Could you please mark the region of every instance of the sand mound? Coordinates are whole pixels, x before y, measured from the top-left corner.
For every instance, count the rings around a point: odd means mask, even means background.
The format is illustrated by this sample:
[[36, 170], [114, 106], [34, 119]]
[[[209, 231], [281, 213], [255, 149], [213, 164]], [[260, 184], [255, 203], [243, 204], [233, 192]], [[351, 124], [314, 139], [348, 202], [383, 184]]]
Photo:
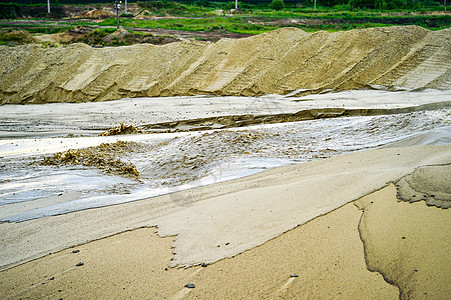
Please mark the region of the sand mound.
[[449, 64], [451, 57], [451, 30], [431, 31], [415, 26], [379, 28], [330, 33], [322, 31], [310, 34], [296, 28], [286, 28], [243, 39], [223, 39], [214, 44], [203, 42], [179, 42], [161, 46], [141, 45], [126, 47], [96, 49], [80, 44], [48, 49], [38, 45], [27, 45], [16, 47], [0, 47], [0, 103], [33, 103], [102, 101], [129, 97], [203, 94], [226, 95], [259, 95], [271, 93], [299, 95], [328, 90], [343, 90], [367, 87], [390, 89], [400, 87], [411, 89], [433, 88], [446, 89], [451, 88], [451, 69]]
[[96, 9], [98, 10], [93, 10], [86, 12], [81, 13], [78, 17], [83, 18], [89, 18], [104, 19], [108, 18], [115, 17], [115, 14], [112, 13], [107, 11]]

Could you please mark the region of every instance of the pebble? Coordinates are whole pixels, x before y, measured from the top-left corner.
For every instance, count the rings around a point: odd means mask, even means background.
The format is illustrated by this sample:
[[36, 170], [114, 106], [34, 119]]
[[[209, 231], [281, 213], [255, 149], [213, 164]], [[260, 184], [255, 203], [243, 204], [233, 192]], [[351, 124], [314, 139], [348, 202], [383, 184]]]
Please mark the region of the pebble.
[[82, 262], [80, 262], [76, 264], [77, 268], [78, 266], [82, 266], [85, 264]]
[[190, 288], [195, 288], [195, 285], [191, 283], [189, 283], [185, 285], [185, 287]]
[[298, 274], [293, 274], [289, 276], [293, 278], [295, 277], [298, 277]]
[[206, 263], [202, 263], [201, 267], [202, 266], [203, 267], [207, 267], [207, 264]]
[[73, 250], [72, 253], [75, 253], [73, 254], [78, 253], [81, 251], [79, 250]]

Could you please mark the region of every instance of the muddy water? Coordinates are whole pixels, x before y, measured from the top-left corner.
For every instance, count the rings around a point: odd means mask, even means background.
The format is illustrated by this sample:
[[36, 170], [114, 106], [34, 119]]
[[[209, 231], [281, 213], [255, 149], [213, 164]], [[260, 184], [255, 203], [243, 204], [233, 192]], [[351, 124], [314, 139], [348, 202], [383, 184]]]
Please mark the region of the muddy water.
[[[121, 111], [116, 110], [110, 114], [106, 113], [115, 103], [105, 102], [94, 104], [98, 114], [86, 108], [86, 104], [72, 104], [72, 118], [63, 118], [60, 114], [53, 118], [51, 113], [45, 111], [46, 106], [26, 106], [22, 113], [10, 114], [8, 123], [3, 123], [4, 139], [0, 141], [0, 216], [2, 221], [19, 221], [84, 209], [127, 202], [198, 186], [245, 176], [273, 167], [329, 157], [345, 153], [386, 146], [395, 142], [402, 146], [402, 140], [416, 138], [416, 144], [451, 144], [451, 117], [449, 107], [385, 115], [342, 117], [291, 122], [255, 125], [244, 127], [199, 131], [97, 137], [103, 127], [118, 121]], [[186, 106], [173, 107], [173, 115], [183, 114], [182, 118], [210, 115], [221, 116], [240, 109], [220, 111], [232, 103], [218, 98], [201, 98], [207, 109], [201, 112], [182, 113]], [[257, 114], [266, 111], [289, 112], [298, 110], [297, 102], [276, 99], [266, 102], [261, 99], [244, 98], [243, 102], [255, 103], [250, 111]], [[117, 161], [134, 166], [139, 176], [127, 176], [117, 170]], [[160, 113], [158, 118], [134, 123], [139, 126], [166, 119], [178, 120], [173, 116], [162, 118]], [[136, 100], [132, 100], [128, 110], [122, 110], [124, 115], [133, 116], [133, 108]], [[50, 109], [62, 111], [65, 104], [52, 104]], [[69, 159], [61, 159], [69, 149], [83, 149], [71, 152]], [[30, 121], [33, 109], [39, 117], [39, 122]], [[147, 112], [140, 110], [135, 114], [144, 118]], [[6, 108], [19, 111], [20, 106]], [[54, 158], [56, 152], [61, 152], [58, 159]], [[190, 104], [185, 98], [180, 104]], [[23, 124], [19, 128], [10, 124]], [[87, 124], [90, 117], [95, 121]], [[244, 104], [235, 101], [237, 106]], [[398, 107], [407, 106], [401, 103]], [[261, 106], [255, 104], [261, 101]]]

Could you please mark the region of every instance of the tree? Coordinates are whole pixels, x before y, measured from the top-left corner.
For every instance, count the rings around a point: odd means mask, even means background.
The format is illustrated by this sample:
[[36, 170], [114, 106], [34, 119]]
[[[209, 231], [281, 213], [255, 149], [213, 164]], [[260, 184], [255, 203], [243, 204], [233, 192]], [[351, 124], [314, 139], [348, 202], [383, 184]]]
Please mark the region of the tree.
[[272, 9], [279, 10], [285, 7], [284, 1], [282, 0], [273, 0], [270, 5]]

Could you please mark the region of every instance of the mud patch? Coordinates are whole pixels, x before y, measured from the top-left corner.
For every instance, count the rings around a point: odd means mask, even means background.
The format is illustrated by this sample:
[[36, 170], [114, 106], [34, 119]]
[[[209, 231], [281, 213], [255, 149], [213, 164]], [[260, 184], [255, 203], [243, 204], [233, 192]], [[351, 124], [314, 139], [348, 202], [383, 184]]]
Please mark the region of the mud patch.
[[445, 165], [443, 166], [429, 166], [418, 168], [411, 174], [401, 179], [397, 184], [397, 195], [398, 199], [408, 202], [415, 202], [424, 200], [428, 206], [434, 206], [447, 209], [451, 207], [451, 186], [449, 183], [451, 171], [451, 165]]

